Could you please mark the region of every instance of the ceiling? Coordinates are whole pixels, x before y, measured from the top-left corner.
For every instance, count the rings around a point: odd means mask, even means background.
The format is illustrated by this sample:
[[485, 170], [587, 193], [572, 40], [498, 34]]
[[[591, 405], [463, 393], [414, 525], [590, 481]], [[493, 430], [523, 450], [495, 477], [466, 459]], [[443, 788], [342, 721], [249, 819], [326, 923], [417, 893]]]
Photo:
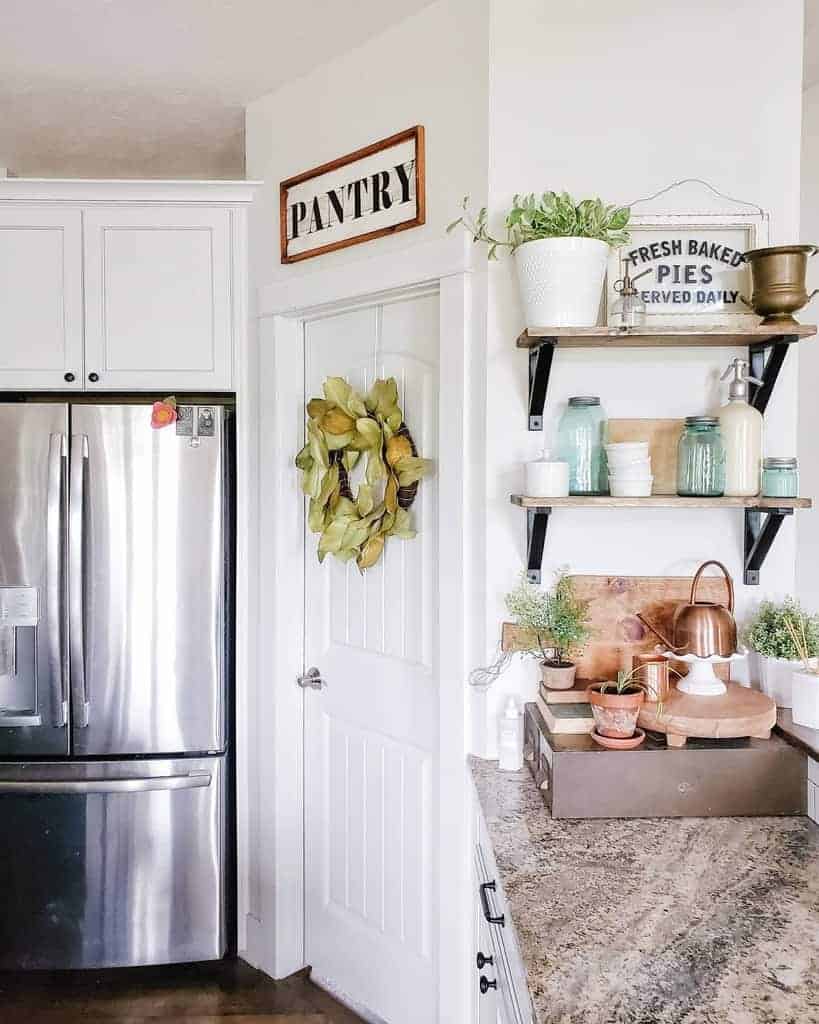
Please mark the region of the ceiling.
[[243, 105], [373, 36], [425, 6], [431, 0], [301, 0], [297, 3], [280, 0], [4, 0], [0, 5], [0, 163], [23, 175], [231, 177], [243, 174]]

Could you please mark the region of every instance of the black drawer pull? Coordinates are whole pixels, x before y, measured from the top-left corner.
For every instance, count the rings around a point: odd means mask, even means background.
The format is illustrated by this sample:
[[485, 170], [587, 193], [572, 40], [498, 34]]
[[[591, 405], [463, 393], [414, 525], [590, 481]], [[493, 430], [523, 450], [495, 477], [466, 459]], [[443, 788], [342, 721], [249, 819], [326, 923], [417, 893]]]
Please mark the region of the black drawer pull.
[[496, 892], [496, 881], [492, 881], [479, 884], [479, 895], [484, 916], [488, 923], [503, 926], [505, 925], [505, 916], [502, 914], [495, 916], [492, 915], [489, 905], [487, 891]]
[[486, 965], [494, 966], [494, 959], [492, 955], [486, 956], [481, 952], [477, 953], [476, 961], [477, 967], [480, 972]]
[[497, 980], [490, 981], [483, 975], [481, 975], [479, 981], [480, 992], [485, 995], [491, 989], [497, 989]]

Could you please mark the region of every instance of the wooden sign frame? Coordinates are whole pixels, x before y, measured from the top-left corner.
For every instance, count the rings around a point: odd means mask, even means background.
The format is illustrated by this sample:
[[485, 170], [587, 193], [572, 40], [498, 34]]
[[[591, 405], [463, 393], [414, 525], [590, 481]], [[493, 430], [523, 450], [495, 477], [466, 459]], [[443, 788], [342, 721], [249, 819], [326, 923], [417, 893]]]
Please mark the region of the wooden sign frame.
[[[286, 264], [300, 261], [425, 224], [425, 172], [424, 127], [417, 125], [287, 179], [280, 184], [280, 229], [281, 263]], [[291, 238], [304, 218], [309, 216], [306, 206], [306, 195], [299, 203], [305, 207], [304, 216], [300, 218], [289, 202], [290, 193], [299, 186], [345, 167], [366, 161], [372, 156], [400, 146], [408, 142], [413, 143], [414, 170], [412, 176], [415, 192], [414, 210], [407, 219], [365, 230], [358, 234], [319, 244], [315, 247], [294, 252], [291, 245]], [[314, 196], [311, 205], [313, 221], [322, 224], [322, 215], [329, 221], [336, 215], [337, 224], [342, 224], [347, 210], [339, 216], [343, 199], [334, 187], [334, 200], [331, 205], [327, 192], [328, 204], [322, 209], [318, 195]], [[340, 183], [349, 190], [359, 183], [370, 183], [372, 187], [371, 203], [377, 205], [374, 195], [376, 191], [375, 174], [389, 174], [389, 171], [376, 171], [363, 178], [346, 180]], [[369, 190], [362, 186], [356, 192], [354, 210], [359, 210], [362, 193]], [[383, 214], [393, 205], [392, 200], [389, 207], [368, 210], [368, 216]], [[290, 232], [290, 223], [295, 218], [294, 231]], [[378, 190], [381, 198], [387, 188], [383, 187]], [[359, 212], [353, 219], [361, 219], [363, 214]], [[325, 230], [332, 226], [328, 223], [319, 230]], [[408, 188], [408, 176], [402, 186]], [[316, 208], [312, 203], [320, 203]]]

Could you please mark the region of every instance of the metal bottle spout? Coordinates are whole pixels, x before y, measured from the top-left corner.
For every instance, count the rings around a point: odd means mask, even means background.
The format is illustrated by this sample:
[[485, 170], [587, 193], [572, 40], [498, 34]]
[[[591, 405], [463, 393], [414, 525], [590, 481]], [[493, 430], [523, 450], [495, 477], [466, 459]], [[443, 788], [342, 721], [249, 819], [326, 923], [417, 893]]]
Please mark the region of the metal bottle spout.
[[676, 646], [645, 618], [641, 613], [637, 612], [637, 618], [653, 633], [660, 639], [667, 649], [674, 653], [681, 654], [686, 652], [687, 647], [680, 647]]

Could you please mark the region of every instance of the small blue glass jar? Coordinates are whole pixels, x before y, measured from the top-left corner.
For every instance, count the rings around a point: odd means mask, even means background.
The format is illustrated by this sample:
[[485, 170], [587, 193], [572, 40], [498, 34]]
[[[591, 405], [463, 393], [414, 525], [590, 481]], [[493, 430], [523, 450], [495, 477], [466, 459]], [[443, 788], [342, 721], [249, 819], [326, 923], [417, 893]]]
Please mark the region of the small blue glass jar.
[[799, 485], [798, 462], [796, 458], [791, 457], [787, 458], [764, 458], [763, 463], [763, 471], [762, 490], [763, 496], [768, 497], [797, 498], [799, 494]]
[[677, 494], [686, 497], [721, 497], [725, 492], [725, 469], [726, 455], [718, 418], [705, 416], [686, 417], [684, 430], [678, 445], [678, 469]]
[[569, 464], [569, 494], [574, 495], [599, 495], [608, 493], [608, 480], [605, 450], [607, 420], [599, 397], [577, 396], [569, 399], [567, 408], [559, 421], [557, 441], [558, 459]]

